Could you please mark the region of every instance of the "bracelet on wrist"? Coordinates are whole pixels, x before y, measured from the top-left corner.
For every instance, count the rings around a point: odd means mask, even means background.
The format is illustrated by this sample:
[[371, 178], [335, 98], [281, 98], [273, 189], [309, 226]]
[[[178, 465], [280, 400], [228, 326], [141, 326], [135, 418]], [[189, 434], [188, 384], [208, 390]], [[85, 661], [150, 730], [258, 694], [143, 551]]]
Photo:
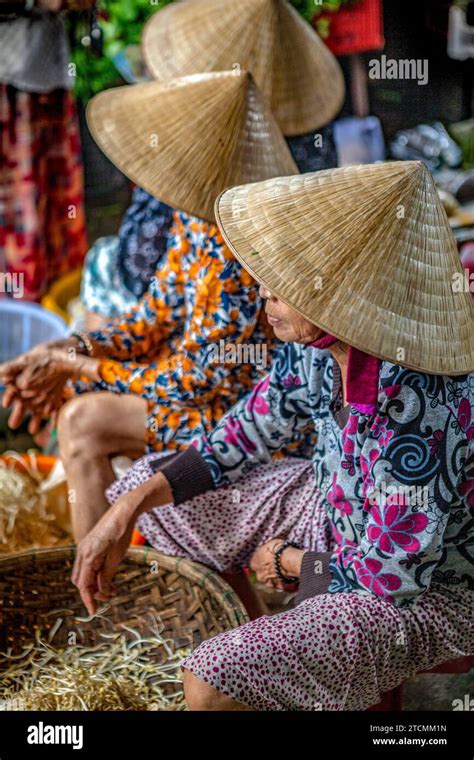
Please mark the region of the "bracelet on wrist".
[[72, 333], [72, 337], [76, 338], [79, 344], [79, 349], [81, 353], [85, 353], [90, 357], [94, 357], [94, 348], [89, 336], [85, 333], [79, 331]]
[[274, 554], [274, 565], [276, 573], [280, 581], [286, 584], [296, 584], [300, 579], [296, 576], [286, 576], [283, 572], [281, 565], [281, 556], [286, 548], [298, 548], [296, 544], [292, 542], [288, 541], [284, 541], [277, 549]]

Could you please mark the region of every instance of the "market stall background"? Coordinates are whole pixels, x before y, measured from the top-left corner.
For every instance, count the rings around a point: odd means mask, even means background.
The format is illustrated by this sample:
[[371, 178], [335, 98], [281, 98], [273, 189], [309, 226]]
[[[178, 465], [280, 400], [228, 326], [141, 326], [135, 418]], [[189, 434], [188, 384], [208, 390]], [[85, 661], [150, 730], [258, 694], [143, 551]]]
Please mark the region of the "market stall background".
[[[395, 0], [291, 0], [296, 9], [313, 25], [339, 59], [348, 85], [346, 101], [338, 118], [341, 144], [347, 139], [347, 161], [351, 160], [351, 149], [362, 150], [366, 161], [394, 158], [422, 158], [435, 173], [445, 173], [439, 185], [455, 202], [468, 208], [474, 201], [474, 125], [470, 122], [473, 110], [473, 58], [454, 59], [448, 55], [448, 37], [452, 5], [467, 11], [467, 21], [474, 25], [468, 1], [423, 0], [415, 3], [400, 3]], [[139, 43], [144, 24], [149, 17], [173, 0], [159, 0], [152, 4], [147, 0], [101, 0], [95, 13], [70, 13], [68, 28], [75, 74], [75, 95], [78, 103], [85, 178], [87, 228], [90, 245], [100, 236], [116, 233], [131, 196], [132, 185], [107, 159], [91, 137], [85, 119], [85, 109], [91, 97], [105, 89], [141, 79], [145, 75], [139, 53]], [[474, 674], [458, 675], [419, 675], [406, 685], [404, 709], [450, 709], [454, 698], [473, 692]], [[383, 56], [388, 60], [429, 60], [429, 78], [421, 85], [417, 80], [369, 76], [372, 61]], [[78, 273], [53, 286], [44, 303], [63, 314], [71, 297], [77, 295], [79, 286]], [[0, 453], [8, 449], [26, 451], [33, 443], [24, 427], [14, 434], [6, 428], [6, 413], [0, 412]], [[469, 225], [460, 225], [464, 231], [463, 244], [469, 245], [474, 235]]]

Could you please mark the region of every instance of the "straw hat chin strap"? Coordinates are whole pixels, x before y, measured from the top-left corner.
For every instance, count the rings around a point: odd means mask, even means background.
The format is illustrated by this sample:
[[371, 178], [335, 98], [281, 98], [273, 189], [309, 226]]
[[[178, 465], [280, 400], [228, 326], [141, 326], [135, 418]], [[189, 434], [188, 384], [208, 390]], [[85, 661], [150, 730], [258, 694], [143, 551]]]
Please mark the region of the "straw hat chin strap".
[[[380, 364], [379, 359], [349, 345], [348, 352], [348, 363], [346, 381], [346, 401], [357, 409], [361, 414], [372, 415], [376, 413], [378, 406], [378, 399]], [[338, 342], [338, 338], [325, 332], [322, 337], [308, 345], [323, 350]]]

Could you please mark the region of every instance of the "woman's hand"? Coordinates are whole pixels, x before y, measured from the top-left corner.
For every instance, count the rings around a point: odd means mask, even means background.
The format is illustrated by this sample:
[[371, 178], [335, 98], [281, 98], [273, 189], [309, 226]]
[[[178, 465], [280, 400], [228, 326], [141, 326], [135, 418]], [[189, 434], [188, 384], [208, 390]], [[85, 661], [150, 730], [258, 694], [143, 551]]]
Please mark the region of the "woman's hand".
[[104, 515], [89, 534], [79, 543], [72, 575], [72, 581], [79, 591], [82, 599], [90, 615], [95, 614], [97, 606], [95, 600], [106, 601], [117, 592], [112, 583], [113, 578], [128, 549], [133, 529], [136, 519], [136, 505], [132, 494], [132, 499], [128, 493], [121, 497]]
[[94, 381], [99, 379], [98, 369], [100, 360], [76, 353], [74, 346], [56, 347], [47, 344], [12, 361], [0, 366], [0, 377], [7, 385], [2, 401], [3, 408], [13, 407], [9, 420], [9, 425], [13, 430], [20, 425], [26, 413], [31, 411], [32, 419], [28, 429], [33, 435], [38, 431], [41, 421], [58, 410], [62, 403], [62, 394], [65, 383], [69, 380], [84, 374]]
[[6, 384], [5, 392], [2, 398], [2, 407], [13, 409], [9, 418], [9, 426], [15, 430], [21, 423], [26, 413], [31, 412], [32, 418], [29, 425], [29, 431], [34, 435], [38, 430], [43, 419], [47, 419], [52, 413], [58, 410], [62, 402], [62, 396], [64, 385], [70, 376], [69, 367], [63, 366], [63, 362], [54, 357], [52, 349], [43, 349], [34, 353], [27, 354], [14, 361], [0, 367], [0, 375]]
[[83, 540], [79, 543], [71, 580], [77, 587], [84, 603], [91, 616], [96, 612], [96, 600], [107, 601], [115, 592], [112, 583], [113, 577], [129, 546], [134, 525], [139, 516], [144, 512], [154, 508], [172, 503], [173, 498], [168, 481], [162, 473], [158, 472], [148, 481], [134, 490], [121, 496]]
[[[255, 571], [257, 580], [271, 587], [281, 589], [287, 589], [288, 585], [283, 583], [278, 577], [275, 568], [274, 560], [275, 552], [284, 542], [281, 538], [276, 538], [258, 547], [251, 559], [250, 564], [251, 569]], [[291, 547], [287, 547], [280, 556], [280, 564], [283, 574], [289, 576], [299, 577], [301, 572], [301, 564], [304, 552], [305, 551]]]
[[27, 393], [22, 394], [15, 386], [7, 385], [1, 404], [6, 408], [12, 407], [11, 413], [8, 422], [10, 428], [14, 430], [19, 427], [26, 413], [30, 412], [31, 415], [28, 426], [28, 430], [31, 435], [36, 435], [40, 429], [42, 421], [48, 420], [54, 425], [56, 416], [64, 401], [63, 395], [64, 389], [64, 379], [59, 379], [57, 383], [54, 387], [48, 389], [48, 393], [41, 393], [33, 394], [29, 398]]
[[65, 356], [67, 356], [78, 348], [78, 342], [76, 338], [72, 337], [70, 338], [62, 339], [46, 342], [41, 344], [11, 360], [0, 364], [0, 381], [6, 384], [13, 381], [37, 358], [41, 356], [50, 354], [54, 350], [63, 351]]

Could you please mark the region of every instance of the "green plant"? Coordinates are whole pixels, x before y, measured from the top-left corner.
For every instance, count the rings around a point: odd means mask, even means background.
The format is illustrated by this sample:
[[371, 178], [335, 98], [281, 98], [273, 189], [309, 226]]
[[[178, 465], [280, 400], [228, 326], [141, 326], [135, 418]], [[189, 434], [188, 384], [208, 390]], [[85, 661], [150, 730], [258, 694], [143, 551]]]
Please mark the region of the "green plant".
[[[123, 84], [122, 80], [110, 59], [104, 56], [98, 57], [92, 56], [88, 48], [83, 46], [80, 41], [72, 45], [72, 50], [71, 59], [75, 67], [76, 74], [75, 78], [74, 91], [77, 99], [85, 105], [90, 98], [97, 93], [107, 88]], [[86, 37], [86, 31], [84, 27], [82, 38]]]
[[113, 63], [113, 57], [128, 45], [139, 44], [144, 24], [148, 17], [173, 0], [100, 0], [97, 5], [98, 19], [103, 37], [103, 54], [94, 54], [89, 44], [90, 21], [83, 14], [70, 18], [71, 58], [76, 68], [75, 93], [78, 99], [85, 103], [95, 94], [103, 90], [123, 83]]
[[[113, 62], [113, 58], [126, 46], [139, 44], [144, 24], [151, 15], [174, 0], [98, 0], [98, 18], [103, 37], [103, 54], [94, 54], [89, 45], [89, 19], [83, 14], [72, 16], [69, 23], [73, 62], [76, 70], [75, 89], [76, 97], [85, 104], [93, 95], [107, 88], [124, 84]], [[326, 11], [337, 11], [340, 7], [360, 0], [290, 0], [303, 17], [310, 22], [319, 14]], [[325, 38], [329, 32], [329, 22], [323, 19], [319, 22], [318, 31]]]
[[360, 0], [290, 0], [294, 6], [307, 21], [313, 21], [314, 17], [320, 14], [328, 11], [335, 12], [347, 5], [352, 4]]
[[290, 0], [295, 7], [308, 22], [313, 22], [317, 31], [321, 38], [326, 39], [330, 33], [331, 19], [327, 16], [319, 18], [321, 14], [336, 12], [346, 6], [357, 4], [361, 0]]
[[104, 35], [104, 51], [107, 57], [114, 57], [126, 44], [137, 44], [140, 40], [145, 21], [157, 11], [168, 4], [172, 0], [156, 0], [152, 2], [148, 0], [101, 0], [100, 7], [104, 16], [101, 21], [101, 25]]

